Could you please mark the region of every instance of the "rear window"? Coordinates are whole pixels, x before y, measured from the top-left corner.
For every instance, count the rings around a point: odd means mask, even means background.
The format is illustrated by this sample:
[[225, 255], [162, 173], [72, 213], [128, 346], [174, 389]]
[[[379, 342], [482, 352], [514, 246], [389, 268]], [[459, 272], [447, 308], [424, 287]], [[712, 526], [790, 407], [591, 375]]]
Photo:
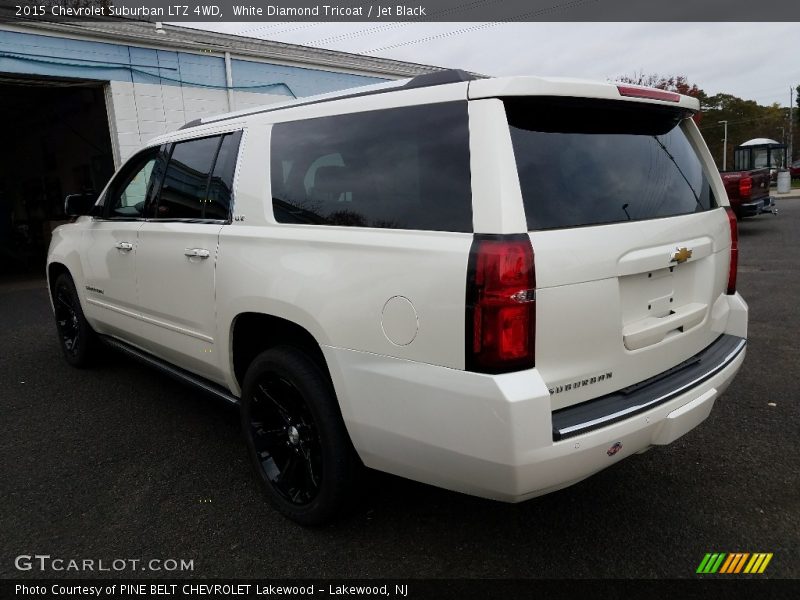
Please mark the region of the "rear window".
[[717, 206], [701, 163], [680, 124], [690, 114], [682, 109], [640, 103], [563, 98], [514, 98], [505, 102], [529, 231], [643, 220], [705, 211]]
[[271, 148], [271, 178], [274, 214], [277, 222], [286, 223], [465, 232], [472, 232], [471, 190], [469, 160], [468, 115], [465, 101], [363, 112], [275, 124], [272, 129]]

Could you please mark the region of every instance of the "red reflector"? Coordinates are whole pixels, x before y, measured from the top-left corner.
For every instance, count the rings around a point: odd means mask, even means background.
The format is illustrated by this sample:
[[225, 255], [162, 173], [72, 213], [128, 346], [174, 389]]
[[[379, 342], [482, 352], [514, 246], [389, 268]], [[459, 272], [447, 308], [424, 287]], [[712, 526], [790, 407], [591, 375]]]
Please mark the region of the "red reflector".
[[534, 367], [535, 329], [535, 279], [533, 250], [527, 234], [500, 236], [476, 235], [471, 252], [467, 283], [466, 350], [466, 363], [469, 370], [491, 373], [498, 373]]
[[501, 334], [499, 346], [499, 357], [505, 360], [514, 359], [526, 356], [528, 352], [529, 337], [528, 324], [529, 317], [527, 306], [512, 306], [500, 309], [499, 316]]
[[659, 89], [624, 85], [617, 85], [618, 92], [622, 96], [643, 98], [674, 102], [680, 102], [680, 94]]
[[725, 207], [729, 221], [731, 242], [729, 270], [729, 275], [726, 293], [732, 296], [736, 291], [738, 266], [738, 229], [736, 216], [733, 210], [729, 207]]
[[743, 176], [739, 181], [739, 191], [740, 197], [745, 198], [749, 198], [751, 194], [752, 190], [752, 177], [748, 176]]

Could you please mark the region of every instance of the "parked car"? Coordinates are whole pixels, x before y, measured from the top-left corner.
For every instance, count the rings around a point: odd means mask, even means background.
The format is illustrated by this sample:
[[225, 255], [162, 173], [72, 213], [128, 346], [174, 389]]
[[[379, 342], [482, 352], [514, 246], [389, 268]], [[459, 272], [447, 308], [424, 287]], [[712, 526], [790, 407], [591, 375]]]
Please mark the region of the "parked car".
[[755, 216], [765, 212], [777, 214], [774, 198], [770, 196], [770, 170], [765, 168], [746, 171], [726, 171], [720, 173], [728, 198], [730, 205], [738, 219], [750, 216]]
[[[692, 116], [700, 109], [696, 98], [635, 86], [524, 77], [474, 80], [463, 72], [444, 72], [339, 94], [205, 118], [154, 140], [121, 167], [88, 213], [55, 230], [46, 266], [60, 343], [68, 363], [84, 368], [103, 342], [240, 407], [243, 435], [257, 476], [274, 507], [301, 524], [322, 524], [346, 506], [356, 472], [363, 465], [429, 484], [497, 500], [517, 502], [564, 487], [653, 446], [669, 444], [702, 422], [741, 366], [745, 353], [748, 308], [736, 290], [738, 229], [721, 180]], [[77, 203], [67, 202], [67, 214], [85, 213]]]
[[790, 165], [790, 172], [791, 178], [800, 178], [800, 160], [797, 160]]

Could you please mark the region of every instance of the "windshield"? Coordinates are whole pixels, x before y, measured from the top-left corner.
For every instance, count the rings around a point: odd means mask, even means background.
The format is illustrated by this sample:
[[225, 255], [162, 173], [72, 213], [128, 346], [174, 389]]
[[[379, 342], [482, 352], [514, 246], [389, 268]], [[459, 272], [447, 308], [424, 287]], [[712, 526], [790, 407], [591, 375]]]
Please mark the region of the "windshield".
[[683, 129], [682, 123], [689, 113], [682, 109], [642, 103], [566, 98], [512, 98], [505, 102], [529, 230], [537, 230], [642, 220], [700, 212], [717, 206], [701, 163]]

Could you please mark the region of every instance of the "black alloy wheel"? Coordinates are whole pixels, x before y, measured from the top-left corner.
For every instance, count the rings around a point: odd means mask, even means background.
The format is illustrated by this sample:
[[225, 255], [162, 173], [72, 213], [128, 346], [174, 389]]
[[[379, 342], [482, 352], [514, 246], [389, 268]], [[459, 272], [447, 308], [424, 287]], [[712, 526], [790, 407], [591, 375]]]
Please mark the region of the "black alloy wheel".
[[61, 348], [66, 359], [74, 367], [84, 367], [91, 363], [96, 341], [95, 334], [86, 320], [82, 310], [74, 283], [69, 274], [63, 273], [57, 277], [53, 287], [52, 297], [57, 330]]
[[330, 521], [345, 506], [357, 467], [357, 461], [344, 425], [330, 382], [311, 359], [299, 349], [284, 346], [267, 350], [256, 357], [248, 369], [243, 386], [241, 413], [242, 427], [250, 458], [262, 487], [272, 504], [287, 517], [303, 525], [319, 525]]
[[267, 372], [256, 383], [250, 407], [250, 434], [264, 473], [279, 494], [290, 503], [300, 506], [306, 505], [316, 497], [319, 490], [322, 472], [320, 441], [314, 420], [300, 393], [292, 382], [276, 374]]

